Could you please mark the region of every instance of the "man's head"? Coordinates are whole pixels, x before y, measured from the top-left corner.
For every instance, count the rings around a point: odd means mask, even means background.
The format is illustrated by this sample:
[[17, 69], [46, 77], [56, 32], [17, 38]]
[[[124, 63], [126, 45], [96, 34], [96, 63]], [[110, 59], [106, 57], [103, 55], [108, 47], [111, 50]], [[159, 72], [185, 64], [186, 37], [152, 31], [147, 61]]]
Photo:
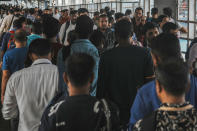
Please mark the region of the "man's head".
[[64, 81], [67, 83], [68, 87], [69, 95], [72, 95], [73, 93], [73, 91], [80, 93], [85, 93], [83, 92], [89, 93], [90, 87], [93, 81], [94, 77], [93, 68], [94, 70], [95, 62], [92, 56], [89, 55], [84, 53], [76, 53], [68, 57], [68, 58], [66, 61], [66, 63], [64, 77]]
[[77, 21], [78, 14], [77, 10], [74, 10], [70, 11], [70, 16], [71, 22], [72, 24], [76, 24], [76, 19]]
[[139, 7], [135, 9], [135, 18], [138, 19], [142, 17], [143, 15], [143, 9], [140, 7]]
[[99, 28], [102, 30], [106, 30], [108, 28], [108, 24], [109, 24], [108, 18], [106, 14], [103, 14], [99, 16]]
[[120, 21], [124, 16], [124, 14], [120, 12], [118, 12], [115, 14], [115, 18], [116, 22]]
[[97, 11], [95, 12], [94, 13], [94, 19], [95, 21], [98, 17], [99, 18], [100, 13]]
[[43, 13], [44, 14], [50, 14], [50, 10], [48, 8], [44, 10]]
[[21, 46], [25, 46], [26, 45], [27, 37], [27, 32], [26, 31], [22, 29], [19, 29], [15, 31], [14, 36], [14, 41], [17, 47], [18, 45]]
[[130, 17], [132, 13], [133, 12], [129, 9], [128, 8], [125, 12], [125, 16], [129, 16]]
[[[185, 94], [187, 90], [189, 83], [189, 72], [185, 62], [184, 64], [183, 60], [177, 59], [168, 59], [168, 60], [157, 66], [155, 71], [156, 79], [156, 89], [157, 95], [161, 101], [163, 103], [167, 103], [171, 101], [175, 101], [180, 98], [185, 98]], [[168, 98], [167, 100], [165, 99]]]
[[143, 28], [145, 39], [149, 42], [147, 43], [151, 43], [152, 39], [157, 36], [159, 35], [158, 26], [156, 24], [151, 22], [147, 22], [144, 26]]
[[155, 66], [157, 66], [159, 62], [160, 63], [170, 58], [182, 59], [180, 58], [182, 58], [181, 54], [181, 50], [179, 40], [175, 35], [171, 34], [169, 34], [163, 33], [159, 35], [155, 38], [153, 40], [149, 46], [151, 49], [151, 53], [153, 58], [153, 62]]
[[151, 10], [151, 14], [153, 18], [157, 18], [158, 14], [158, 8], [152, 8]]
[[131, 38], [133, 35], [134, 30], [133, 28], [133, 24], [127, 20], [125, 19], [123, 19], [121, 20], [115, 24], [115, 35], [117, 39], [117, 41], [123, 40], [127, 40]]
[[43, 28], [42, 23], [38, 22], [34, 22], [32, 25], [32, 33], [35, 34], [41, 35], [43, 31]]
[[172, 9], [169, 7], [167, 7], [163, 9], [163, 14], [166, 15], [171, 18], [172, 16]]
[[105, 41], [106, 39], [104, 35], [101, 31], [97, 30], [96, 30], [91, 34], [90, 39], [90, 40], [98, 49], [102, 49], [104, 47]]
[[60, 25], [58, 20], [50, 16], [45, 16], [47, 17], [43, 18], [43, 32], [46, 38], [49, 39], [57, 36], [58, 32], [59, 34]]
[[36, 14], [35, 13], [35, 9], [34, 8], [30, 8], [29, 10], [29, 14], [32, 15]]
[[86, 15], [88, 16], [89, 15], [89, 11], [85, 8], [81, 8], [77, 10], [79, 11], [78, 12], [79, 16]]
[[34, 61], [37, 59], [46, 58], [50, 60], [51, 60], [51, 51], [52, 49], [51, 44], [47, 39], [43, 39], [39, 38], [40, 39], [36, 39], [32, 41], [29, 47], [28, 53], [31, 60]]
[[178, 33], [179, 29], [178, 30], [178, 25], [171, 22], [167, 22], [167, 23], [163, 25], [162, 29], [164, 33], [169, 33], [173, 34], [178, 37]]
[[162, 28], [165, 23], [169, 22], [169, 17], [166, 15], [160, 15], [157, 20], [157, 22], [160, 26]]
[[13, 9], [9, 9], [8, 13], [11, 14], [15, 13], [14, 12]]
[[25, 17], [21, 17], [18, 19], [21, 24], [22, 27], [25, 31], [27, 24], [27, 19]]
[[93, 26], [94, 24], [92, 20], [89, 16], [85, 15], [81, 15], [83, 16], [78, 17], [76, 23], [75, 31], [77, 34], [79, 39], [88, 39], [88, 38], [93, 31]]

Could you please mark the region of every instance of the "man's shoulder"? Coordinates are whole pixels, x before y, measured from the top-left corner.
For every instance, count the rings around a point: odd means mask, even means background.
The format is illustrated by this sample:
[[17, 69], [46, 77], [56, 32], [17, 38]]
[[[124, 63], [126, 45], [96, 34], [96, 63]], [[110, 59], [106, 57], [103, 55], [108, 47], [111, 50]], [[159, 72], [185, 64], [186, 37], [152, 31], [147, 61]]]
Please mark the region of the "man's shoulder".
[[146, 85], [144, 85], [138, 90], [138, 94], [143, 95], [152, 93], [151, 94], [155, 91], [155, 80], [154, 80], [150, 82], [145, 84]]

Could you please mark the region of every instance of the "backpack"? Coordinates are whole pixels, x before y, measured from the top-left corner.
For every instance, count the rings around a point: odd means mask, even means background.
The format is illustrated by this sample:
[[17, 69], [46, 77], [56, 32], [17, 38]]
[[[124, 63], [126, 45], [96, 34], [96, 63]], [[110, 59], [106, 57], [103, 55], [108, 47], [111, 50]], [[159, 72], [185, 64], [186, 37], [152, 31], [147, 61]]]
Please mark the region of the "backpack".
[[[120, 126], [119, 110], [117, 106], [113, 103], [112, 102], [105, 99], [102, 99], [97, 101], [98, 102], [100, 106], [99, 107], [99, 118], [97, 122], [97, 126], [96, 126], [94, 131], [122, 131], [121, 124]], [[96, 110], [95, 108], [94, 110]]]
[[15, 31], [13, 30], [11, 31], [9, 31], [11, 35], [10, 36], [7, 46], [7, 49], [10, 49], [14, 47], [15, 46], [13, 41], [14, 37], [14, 35]]

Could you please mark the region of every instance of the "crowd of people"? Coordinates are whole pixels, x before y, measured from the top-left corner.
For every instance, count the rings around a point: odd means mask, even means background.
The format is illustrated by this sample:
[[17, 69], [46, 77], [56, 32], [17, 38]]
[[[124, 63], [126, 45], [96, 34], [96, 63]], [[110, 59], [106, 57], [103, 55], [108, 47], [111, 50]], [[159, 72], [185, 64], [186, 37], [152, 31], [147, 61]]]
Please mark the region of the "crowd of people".
[[140, 7], [136, 8], [134, 13], [128, 8], [125, 13], [112, 11], [108, 6], [99, 11], [95, 12], [93, 18], [89, 17], [89, 12], [87, 8], [58, 10], [58, 8], [41, 10], [37, 8], [23, 9], [23, 7], [0, 5], [0, 30], [1, 60], [0, 67], [2, 71], [1, 92], [2, 115], [5, 120], [10, 120], [10, 131], [118, 131], [159, 131], [168, 130], [193, 131], [197, 130], [197, 43], [197, 39], [194, 39], [187, 51], [185, 59], [182, 55], [179, 40], [180, 32], [187, 33], [187, 29], [180, 25], [172, 16], [173, 12], [169, 7], [163, 8], [163, 14], [159, 14], [157, 8], [152, 8], [151, 15], [144, 16], [144, 10]]

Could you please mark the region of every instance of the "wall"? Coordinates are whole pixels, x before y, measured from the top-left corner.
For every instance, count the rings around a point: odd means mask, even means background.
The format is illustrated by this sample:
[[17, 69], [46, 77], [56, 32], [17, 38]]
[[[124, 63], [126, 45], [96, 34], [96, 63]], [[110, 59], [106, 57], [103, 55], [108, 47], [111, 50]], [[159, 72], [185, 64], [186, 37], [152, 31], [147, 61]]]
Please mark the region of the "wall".
[[163, 12], [163, 8], [168, 7], [170, 7], [173, 11], [173, 18], [176, 18], [176, 12], [177, 14], [176, 8], [178, 7], [177, 2], [177, 0], [156, 0], [154, 1], [155, 7], [159, 9], [159, 13], [162, 14]]

